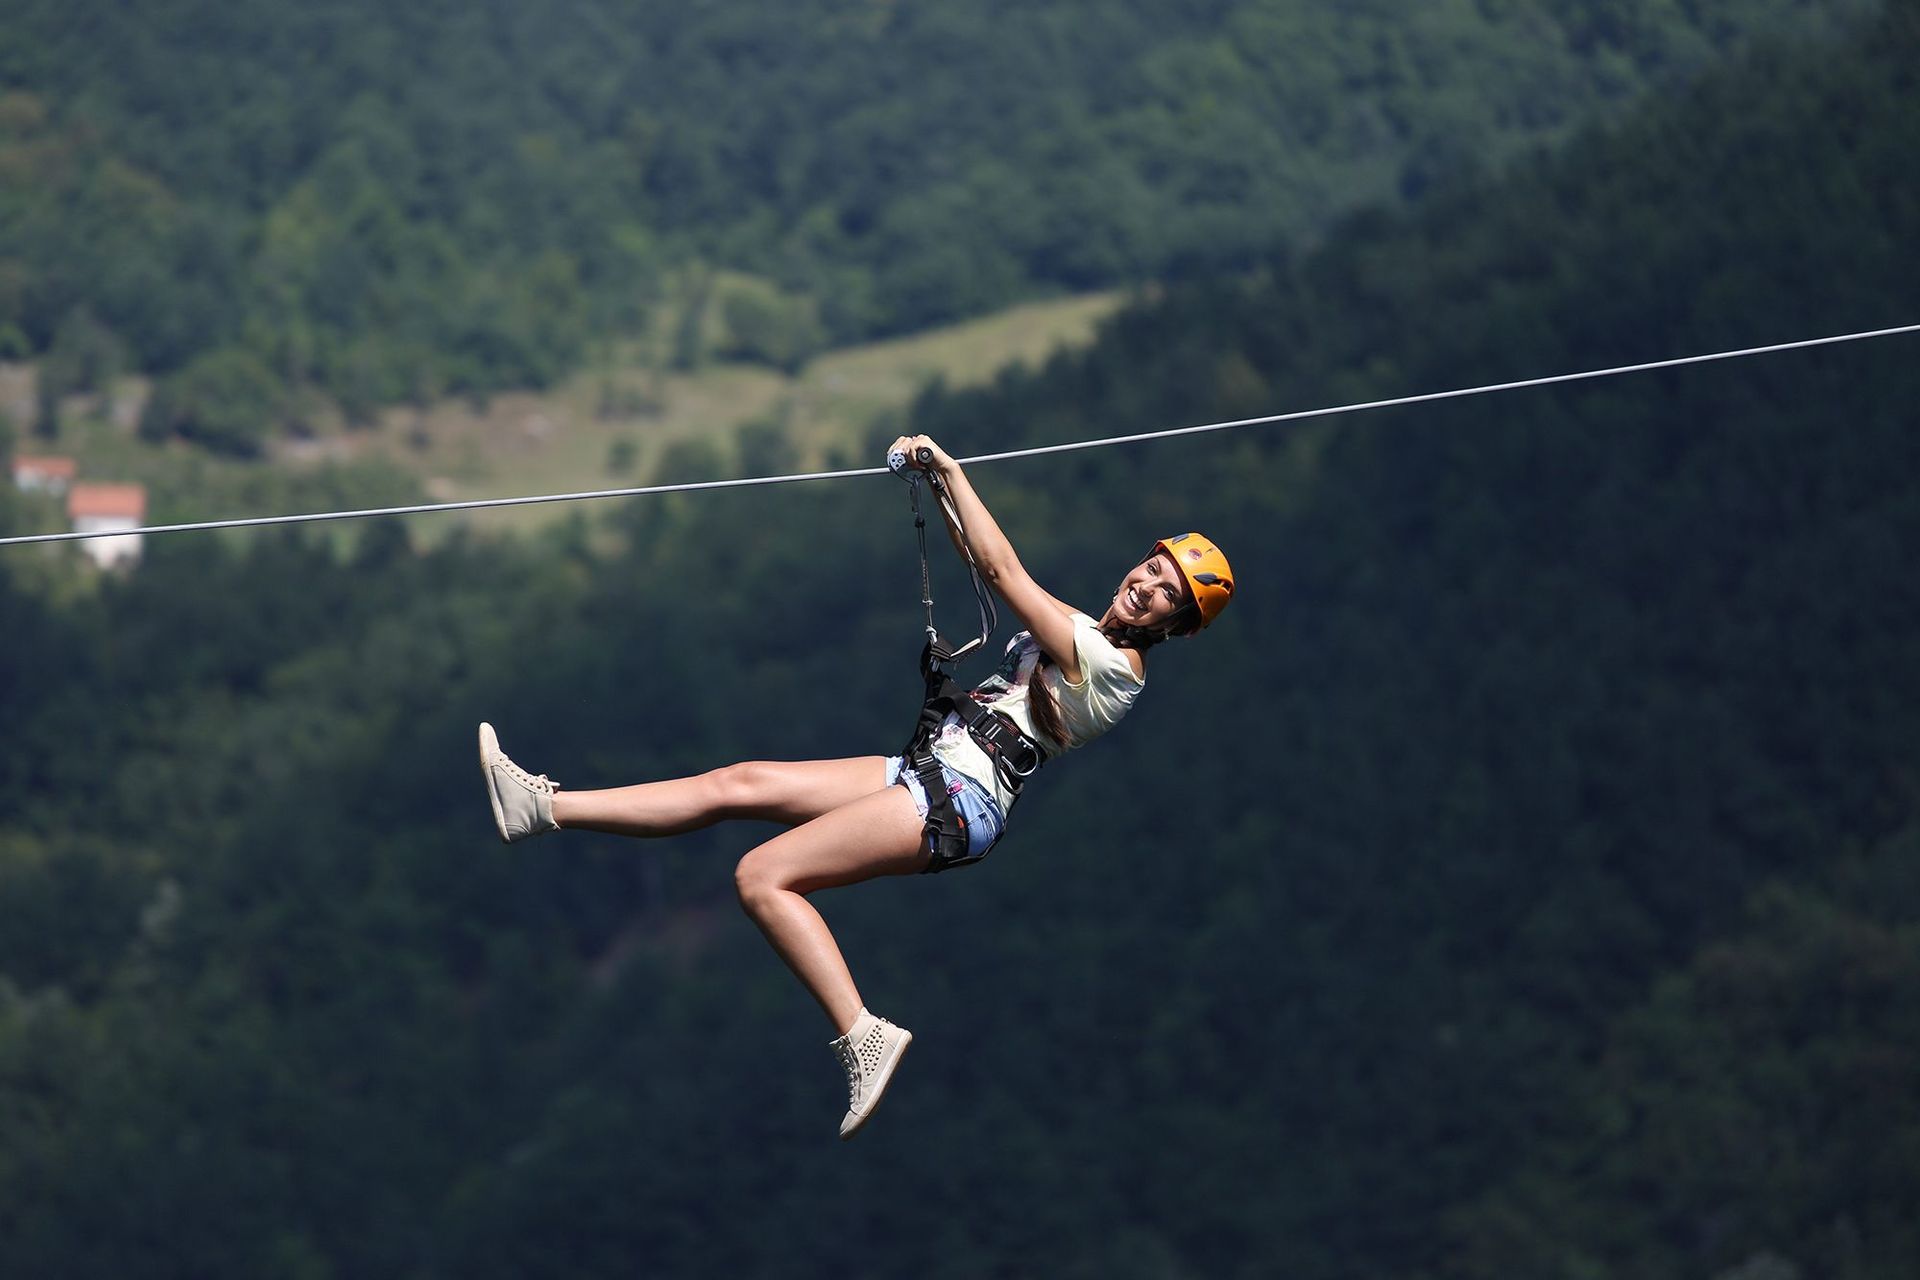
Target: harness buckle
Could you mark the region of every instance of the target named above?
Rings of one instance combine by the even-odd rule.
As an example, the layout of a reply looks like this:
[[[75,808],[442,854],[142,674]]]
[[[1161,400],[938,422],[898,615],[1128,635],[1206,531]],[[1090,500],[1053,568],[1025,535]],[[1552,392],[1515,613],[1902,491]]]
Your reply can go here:
[[[1026,753],[1031,761],[1026,769],[1021,769],[1009,759],[1006,760],[1007,767],[1012,774],[1023,781],[1036,773],[1043,761],[1038,752]]]

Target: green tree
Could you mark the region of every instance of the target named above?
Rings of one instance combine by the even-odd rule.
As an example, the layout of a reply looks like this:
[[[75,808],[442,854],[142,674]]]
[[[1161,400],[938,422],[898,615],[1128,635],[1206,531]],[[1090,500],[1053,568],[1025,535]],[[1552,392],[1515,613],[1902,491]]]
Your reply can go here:
[[[207,354],[158,384],[143,413],[139,431],[147,438],[158,440],[177,437],[198,442],[215,451],[242,456],[257,456],[272,437],[285,401],[283,388],[266,365],[249,351],[233,348]]]
[[[776,290],[747,284],[735,284],[724,290],[720,309],[728,340],[722,354],[769,365],[789,374],[797,374],[824,345],[825,335],[817,306],[809,299],[785,295]]]

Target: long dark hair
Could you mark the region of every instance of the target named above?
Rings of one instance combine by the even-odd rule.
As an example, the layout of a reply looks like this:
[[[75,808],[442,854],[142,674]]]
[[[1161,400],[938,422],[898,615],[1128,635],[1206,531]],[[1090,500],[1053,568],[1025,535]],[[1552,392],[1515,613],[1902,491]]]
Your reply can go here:
[[[1101,633],[1117,647],[1143,652],[1173,636],[1190,634],[1198,628],[1200,617],[1197,603],[1190,598],[1159,626],[1151,628],[1134,626],[1114,621],[1101,626]],[[1050,689],[1040,677],[1053,660],[1043,653],[1030,678],[1028,689],[1028,707],[1035,726],[1052,741],[1065,744],[1067,736],[1058,706]]]

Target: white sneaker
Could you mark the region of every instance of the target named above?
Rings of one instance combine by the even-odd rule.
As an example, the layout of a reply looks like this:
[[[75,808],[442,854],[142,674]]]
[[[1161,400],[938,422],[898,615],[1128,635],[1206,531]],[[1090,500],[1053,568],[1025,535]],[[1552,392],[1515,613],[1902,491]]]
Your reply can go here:
[[[840,1137],[844,1140],[852,1137],[877,1107],[895,1069],[913,1039],[910,1032],[886,1020],[874,1016],[863,1007],[847,1034],[829,1043],[847,1073],[849,1086],[849,1108],[840,1125]]]
[[[492,725],[482,722],[479,727],[479,755],[493,813],[501,839],[508,843],[559,829],[552,815],[552,796],[556,785],[543,775],[530,775],[503,754]]]

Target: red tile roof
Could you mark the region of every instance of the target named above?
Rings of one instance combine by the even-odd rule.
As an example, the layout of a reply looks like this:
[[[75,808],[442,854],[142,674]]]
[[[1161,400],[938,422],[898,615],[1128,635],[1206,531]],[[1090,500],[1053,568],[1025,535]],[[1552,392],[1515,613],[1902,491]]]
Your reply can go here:
[[[16,455],[12,461],[12,471],[16,478],[25,475],[33,475],[54,479],[73,480],[77,473],[77,464],[74,459],[66,457]]]
[[[85,517],[119,517],[140,521],[146,517],[146,492],[144,486],[137,484],[92,483],[75,485],[68,494],[68,511],[70,518],[77,519]]]

